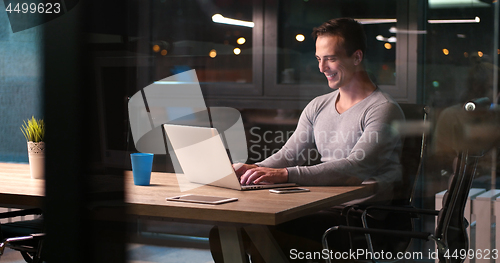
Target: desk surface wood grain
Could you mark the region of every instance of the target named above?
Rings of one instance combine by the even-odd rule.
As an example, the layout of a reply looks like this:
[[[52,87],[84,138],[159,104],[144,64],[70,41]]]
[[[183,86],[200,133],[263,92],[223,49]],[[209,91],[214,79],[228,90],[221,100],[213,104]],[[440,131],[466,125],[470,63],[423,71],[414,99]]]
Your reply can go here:
[[[133,185],[132,172],[125,172],[125,191],[129,214],[145,216],[174,218],[234,223],[274,225],[306,215],[313,212],[372,194],[373,188],[369,186],[327,187],[305,187],[311,190],[310,192],[287,194],[274,194],[265,189],[260,190],[240,191],[210,186],[203,186],[187,191],[181,192],[179,186],[177,178],[174,174],[152,173],[151,186],[139,186]],[[177,196],[183,194],[194,194],[223,197],[236,197],[239,201],[218,205],[213,205],[166,201],[165,198]]]
[[[29,165],[16,163],[0,163],[0,205],[7,207],[18,207],[20,208],[28,206],[40,206],[42,202],[45,191],[45,181],[40,179],[31,179]]]
[[[150,186],[137,186],[133,184],[132,171],[125,171],[123,176],[98,176],[101,180],[92,180],[99,182],[94,189],[100,193],[117,191],[117,186],[121,186],[124,179],[125,200],[128,216],[180,220],[189,220],[222,223],[231,223],[273,225],[285,222],[331,206],[367,196],[373,193],[373,188],[369,186],[327,187],[305,187],[311,190],[310,192],[287,194],[274,194],[265,189],[261,190],[241,191],[210,186],[200,186],[192,190],[181,192],[176,174],[160,173],[152,173]],[[28,164],[0,163],[0,206],[13,207],[40,206],[43,202],[45,182],[44,180],[30,178]],[[213,205],[166,201],[166,197],[173,197],[183,194],[194,194],[224,197],[236,197],[239,201],[218,205]],[[181,180],[181,184],[191,184]]]

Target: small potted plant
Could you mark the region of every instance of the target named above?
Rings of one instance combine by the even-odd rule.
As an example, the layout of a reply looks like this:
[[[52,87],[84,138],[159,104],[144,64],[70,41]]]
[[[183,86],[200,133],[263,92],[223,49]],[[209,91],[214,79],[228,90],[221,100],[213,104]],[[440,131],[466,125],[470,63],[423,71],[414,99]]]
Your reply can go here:
[[[45,132],[45,127],[43,119],[36,120],[33,115],[32,118],[25,121],[23,125],[21,126],[21,130],[27,141],[30,170],[31,178],[36,179],[44,179],[44,168],[45,160],[44,156],[45,148],[44,138]]]

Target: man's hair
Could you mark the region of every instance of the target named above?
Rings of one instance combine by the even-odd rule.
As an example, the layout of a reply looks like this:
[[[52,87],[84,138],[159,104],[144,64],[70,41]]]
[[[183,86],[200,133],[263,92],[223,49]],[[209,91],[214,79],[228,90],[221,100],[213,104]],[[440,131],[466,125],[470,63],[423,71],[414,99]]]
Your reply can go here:
[[[361,24],[355,20],[351,18],[336,18],[328,21],[318,27],[313,29],[312,35],[316,38],[323,35],[327,35],[336,36],[340,37],[343,41],[343,46],[348,56],[351,56],[355,51],[359,49],[365,54],[367,44],[366,43],[366,36],[363,29]]]

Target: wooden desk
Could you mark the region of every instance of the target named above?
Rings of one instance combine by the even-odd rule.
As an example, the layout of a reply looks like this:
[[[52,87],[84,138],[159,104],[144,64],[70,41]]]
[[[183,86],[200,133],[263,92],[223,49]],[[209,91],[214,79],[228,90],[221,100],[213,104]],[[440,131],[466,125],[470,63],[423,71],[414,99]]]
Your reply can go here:
[[[30,174],[29,165],[25,164],[11,163],[0,163],[0,206],[16,208],[23,208],[29,206],[41,206],[45,192],[45,181],[38,179],[31,179]]]
[[[312,191],[303,193],[285,194],[273,194],[265,189],[261,190],[241,191],[210,186],[201,186],[192,190],[181,192],[177,179],[174,174],[153,173],[150,186],[134,186],[132,172],[125,172],[125,188],[127,208],[130,215],[149,217],[171,218],[175,220],[192,220],[219,225],[219,232],[223,255],[225,262],[245,262],[245,253],[239,227],[242,227],[255,245],[268,262],[279,263],[286,263],[288,257],[282,253],[268,229],[262,225],[276,225],[350,200],[371,195],[374,188],[369,186],[345,187],[307,187]],[[218,205],[196,204],[171,201],[165,201],[165,198],[189,193],[225,197],[236,197],[239,201]]]
[[[124,176],[125,184],[125,202],[127,206],[127,213],[132,217],[171,219],[182,221],[200,221],[219,225],[222,247],[226,262],[243,262],[244,253],[242,249],[241,234],[238,229],[243,226],[258,248],[267,250],[274,245],[275,251],[280,251],[275,245],[270,234],[263,225],[276,225],[337,204],[372,194],[373,188],[368,186],[346,187],[308,187],[312,192],[288,194],[273,194],[266,190],[240,191],[209,186],[203,186],[184,192],[180,192],[179,184],[174,174],[158,173],[152,173],[151,186],[134,186],[131,171],[126,171]],[[29,166],[25,164],[0,163],[0,204],[11,207],[38,206],[43,202],[45,180],[31,179],[29,173]],[[239,201],[218,205],[211,205],[166,201],[165,198],[188,193],[227,197],[237,197]],[[109,177],[98,186],[104,190],[113,189],[113,180],[122,180],[118,177]],[[269,256],[269,262],[286,262],[286,256],[280,252]]]
[[[268,225],[276,225],[334,205],[340,204],[353,199],[363,197],[372,193],[370,189],[364,186],[344,187],[307,187],[311,192],[288,194],[273,194],[265,189],[261,190],[241,191],[210,186],[204,186],[184,192],[180,192],[177,180],[173,174],[157,173],[152,173],[150,186],[137,186],[133,185],[132,173],[129,171],[125,173],[125,184],[126,202],[128,206],[128,213],[131,215],[181,219],[199,220],[217,222]],[[184,194],[196,194],[225,197],[237,197],[239,201],[218,205],[199,204],[170,201],[165,201],[165,198]]]
[[[131,171],[125,171],[125,189],[128,214],[137,216],[200,220],[206,221],[251,224],[274,225],[288,221],[318,210],[371,194],[371,190],[363,186],[349,187],[307,187],[312,192],[289,194],[272,194],[267,190],[239,191],[209,186],[204,186],[185,192],[180,192],[177,180],[174,174],[158,173],[152,173],[151,186],[134,186]],[[37,206],[41,204],[45,190],[45,180],[30,178],[28,164],[0,163],[0,204],[12,207]],[[219,205],[208,205],[165,201],[165,198],[188,193],[228,197],[236,197],[240,201]]]

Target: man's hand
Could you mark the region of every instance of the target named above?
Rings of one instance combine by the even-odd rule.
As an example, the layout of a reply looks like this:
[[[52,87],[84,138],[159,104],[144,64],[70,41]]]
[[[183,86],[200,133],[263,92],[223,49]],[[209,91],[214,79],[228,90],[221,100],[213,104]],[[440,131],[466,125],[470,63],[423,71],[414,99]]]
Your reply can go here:
[[[282,168],[276,169],[277,168],[258,167],[257,165],[239,164],[232,165],[235,169],[236,173],[240,178],[240,183],[243,185],[258,184],[267,183],[271,184],[276,183],[286,183],[288,180],[288,172],[286,168]]]
[[[238,178],[242,178],[241,177],[247,170],[258,167],[257,165],[253,164],[246,164],[240,163],[236,163],[232,165],[235,172],[238,177]]]

